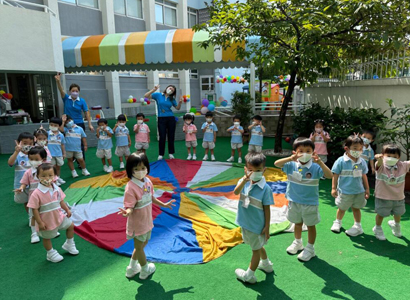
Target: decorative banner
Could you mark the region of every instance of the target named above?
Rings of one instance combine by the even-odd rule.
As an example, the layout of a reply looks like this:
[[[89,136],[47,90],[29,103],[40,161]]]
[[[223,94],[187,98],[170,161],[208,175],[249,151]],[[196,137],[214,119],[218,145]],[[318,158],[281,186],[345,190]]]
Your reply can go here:
[[[263,80],[262,83],[262,90],[261,97],[264,98],[269,98],[271,94],[271,80]]]

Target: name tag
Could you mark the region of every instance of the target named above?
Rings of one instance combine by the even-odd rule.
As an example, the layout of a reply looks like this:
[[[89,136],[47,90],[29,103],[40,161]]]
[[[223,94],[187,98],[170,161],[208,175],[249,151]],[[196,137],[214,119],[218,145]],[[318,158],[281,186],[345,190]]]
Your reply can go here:
[[[356,169],[354,170],[353,171],[353,177],[362,177],[362,170]]]
[[[387,182],[387,184],[391,185],[395,185],[397,182],[397,178],[393,177],[390,177]]]
[[[247,195],[242,203],[242,207],[244,208],[248,208],[250,201],[249,197]]]
[[[193,133],[193,130],[188,130],[189,135],[190,134]]]
[[[298,182],[302,181],[302,176],[303,178],[302,174],[296,171],[294,171],[292,175],[293,176],[295,180],[300,181]]]
[[[206,131],[208,133],[213,133],[213,129],[211,128],[207,128]]]

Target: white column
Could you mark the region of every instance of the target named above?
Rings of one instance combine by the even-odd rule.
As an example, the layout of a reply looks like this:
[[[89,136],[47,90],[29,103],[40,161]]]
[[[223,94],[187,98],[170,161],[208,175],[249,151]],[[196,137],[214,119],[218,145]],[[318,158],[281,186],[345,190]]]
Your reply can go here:
[[[187,0],[180,0],[178,1],[177,10],[177,22],[178,28],[185,29],[183,28],[188,28],[187,5]],[[190,81],[189,70],[178,70],[179,82],[179,87],[181,91],[182,95],[189,95],[190,93]],[[186,104],[185,102],[185,109],[188,113],[191,107],[191,102],[187,102]],[[179,100],[178,98],[177,101]]]
[[[153,0],[143,0],[143,17],[145,21],[146,31],[151,31],[156,30],[155,11],[155,1]]]
[[[114,7],[113,0],[106,0],[104,1],[100,1],[101,10],[102,12],[103,32],[105,34],[111,34],[115,33],[115,24]]]
[[[249,88],[250,94],[253,100],[251,101],[252,109],[253,114],[255,114],[255,64],[251,62],[250,67],[250,77]]]

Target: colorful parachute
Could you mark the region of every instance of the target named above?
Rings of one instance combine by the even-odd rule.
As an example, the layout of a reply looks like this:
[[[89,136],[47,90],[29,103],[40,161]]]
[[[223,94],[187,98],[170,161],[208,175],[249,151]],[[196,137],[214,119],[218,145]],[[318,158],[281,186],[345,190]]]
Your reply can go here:
[[[173,210],[163,209],[153,205],[154,227],[151,238],[145,249],[146,254],[149,261],[177,264],[192,264],[205,263],[221,256],[230,248],[243,242],[239,226],[235,224],[238,196],[234,195],[233,191],[239,178],[244,174],[243,165],[224,163],[176,160],[158,161],[150,165],[151,170],[149,176],[155,186],[155,196],[163,202],[176,199],[176,206]],[[86,240],[102,248],[124,255],[131,256],[134,246],[132,240],[127,241],[125,232],[126,218],[117,214],[118,208],[123,206],[123,195],[128,179],[124,171],[117,172],[80,181],[71,185],[66,191],[66,201],[72,208],[72,219],[76,226],[76,233]],[[271,234],[285,230],[289,224],[285,216],[287,201],[284,195],[286,188],[286,176],[279,170],[268,168],[264,175],[274,195],[275,205],[271,206]]]

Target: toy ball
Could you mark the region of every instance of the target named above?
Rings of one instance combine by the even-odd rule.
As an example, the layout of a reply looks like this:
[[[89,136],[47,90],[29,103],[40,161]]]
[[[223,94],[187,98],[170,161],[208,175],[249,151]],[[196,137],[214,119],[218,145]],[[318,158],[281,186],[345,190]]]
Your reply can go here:
[[[190,110],[190,112],[195,113],[197,113],[197,109],[194,107],[193,106]]]
[[[201,113],[197,112],[196,111],[195,115],[201,115]]]
[[[205,115],[209,110],[207,107],[203,107],[202,109],[201,107],[201,114]]]
[[[209,111],[214,111],[215,109],[215,105],[213,104],[209,104],[208,107]]]
[[[5,91],[4,90],[0,90],[0,95],[6,94],[5,93]]]
[[[208,106],[210,102],[206,99],[204,99],[203,98],[202,103],[206,108]]]
[[[225,100],[221,102],[221,105],[224,107],[226,107],[228,104],[229,103]]]
[[[379,79],[379,76],[378,75],[374,75],[373,78],[374,79]]]
[[[286,137],[285,140],[288,144],[289,143],[291,139],[290,137]]]
[[[100,114],[96,114],[95,118],[98,119],[102,118],[101,117]]]

